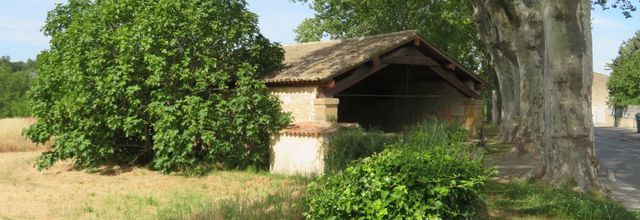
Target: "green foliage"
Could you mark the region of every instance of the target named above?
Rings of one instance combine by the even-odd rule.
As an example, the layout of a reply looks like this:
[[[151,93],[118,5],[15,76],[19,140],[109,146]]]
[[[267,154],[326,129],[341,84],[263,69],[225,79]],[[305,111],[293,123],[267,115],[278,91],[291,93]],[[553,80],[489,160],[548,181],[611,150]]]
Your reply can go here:
[[[477,33],[473,16],[473,8],[467,1],[459,0],[430,1],[416,0],[399,1],[391,0],[315,0],[311,1],[303,0],[296,0],[303,2],[310,2],[312,9],[316,11],[315,16],[304,20],[295,30],[297,34],[296,40],[303,42],[316,41],[324,37],[329,37],[333,39],[338,39],[363,36],[414,29],[419,31],[425,38],[472,69],[479,68],[484,55],[480,48],[484,48],[476,37]]]
[[[634,37],[624,43],[619,50],[619,55],[610,66],[613,71],[607,84],[609,91],[609,102],[616,106],[640,105],[640,69],[637,67],[640,67],[640,31],[635,33]]]
[[[421,150],[427,150],[433,147],[448,146],[463,146],[459,144],[467,139],[467,131],[460,125],[443,122],[435,118],[424,120],[419,122],[407,130],[402,141],[401,147],[406,148],[411,148]]]
[[[304,215],[311,219],[351,219],[355,218],[378,219],[405,218],[428,219],[445,219],[471,217],[482,205],[483,187],[492,171],[484,167],[480,159],[471,159],[472,147],[460,143],[464,133],[460,133],[453,127],[435,122],[424,122],[404,135],[403,139],[391,144],[382,152],[353,163],[341,173],[323,177],[316,182],[309,185],[307,202],[308,210]],[[434,134],[426,133],[433,130]]]
[[[488,208],[495,210],[499,210],[513,216],[539,216],[546,219],[550,218],[583,220],[592,219],[639,219],[636,213],[630,212],[618,203],[597,193],[581,193],[575,192],[568,188],[557,188],[547,185],[535,183],[516,182],[511,184],[490,183],[487,187],[492,198]]]
[[[51,39],[51,49],[40,54],[38,58],[38,74],[30,94],[33,101],[33,113],[40,119],[25,132],[31,140],[42,143],[54,135],[56,140],[52,151],[42,155],[37,164],[38,168],[47,168],[57,160],[72,159],[77,167],[91,170],[101,163],[124,163],[151,164],[154,168],[164,172],[193,170],[199,167],[222,166],[235,168],[251,166],[259,168],[267,167],[269,135],[279,130],[289,122],[289,117],[282,113],[277,98],[268,94],[266,86],[258,78],[279,67],[284,54],[279,45],[271,43],[259,33],[256,15],[247,11],[245,0],[218,1],[210,0],[160,1],[148,0],[100,1],[72,0],[65,4],[59,4],[49,14],[43,30]]]
[[[636,7],[632,1],[633,0],[592,0],[591,2],[595,5],[599,5],[601,6],[603,10],[614,8],[621,10],[622,14],[627,18],[628,18],[632,17],[631,12],[632,12],[636,11]]]
[[[325,161],[325,172],[330,173],[336,173],[343,170],[353,161],[381,152],[388,144],[395,143],[398,139],[397,135],[390,134],[386,134],[380,131],[366,131],[362,128],[359,127],[355,128],[342,128],[338,131],[330,136],[325,148],[324,163]]]
[[[471,216],[482,203],[482,188],[489,174],[480,161],[476,161],[462,158],[462,154],[444,154],[444,151],[424,151],[393,149],[387,149],[381,153],[364,159],[348,168],[343,172],[309,186],[309,196],[307,200],[309,210],[305,215],[312,219],[349,219],[362,217],[372,219],[409,218],[447,219]]]
[[[399,134],[386,133],[376,130],[367,131],[361,127],[351,128],[343,128],[329,136],[329,139],[325,146],[326,151],[324,156],[325,166],[325,172],[330,173],[336,173],[343,170],[353,161],[381,152],[388,146],[398,146],[396,142],[403,142],[402,147],[405,148],[409,147],[417,149],[421,149],[426,146],[441,146],[455,144],[466,140],[467,136],[465,129],[459,126],[441,122],[434,118],[430,118],[419,122],[404,132]]]
[[[11,62],[9,57],[0,57],[0,83],[0,118],[21,117],[31,116],[28,107],[28,100],[26,94],[30,87],[32,79],[35,74],[35,62],[31,60],[24,62]]]

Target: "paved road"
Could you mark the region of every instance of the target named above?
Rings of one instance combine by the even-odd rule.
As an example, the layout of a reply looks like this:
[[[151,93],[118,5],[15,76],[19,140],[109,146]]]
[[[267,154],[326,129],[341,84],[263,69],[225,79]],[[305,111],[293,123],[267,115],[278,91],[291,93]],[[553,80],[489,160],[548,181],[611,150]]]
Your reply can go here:
[[[600,162],[600,169],[601,183],[606,188],[610,190],[611,195],[618,199],[628,208],[636,210],[640,210],[640,135],[635,129],[625,128],[611,128],[600,127],[595,129],[596,154]]]

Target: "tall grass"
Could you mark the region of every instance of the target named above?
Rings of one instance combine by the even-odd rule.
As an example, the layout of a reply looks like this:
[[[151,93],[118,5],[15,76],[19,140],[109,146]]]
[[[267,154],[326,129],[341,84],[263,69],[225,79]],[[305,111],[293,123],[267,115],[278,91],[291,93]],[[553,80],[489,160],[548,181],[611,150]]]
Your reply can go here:
[[[22,152],[43,150],[48,148],[50,146],[48,144],[44,146],[38,146],[34,143],[22,136],[22,130],[26,128],[36,122],[36,118],[8,118],[4,119],[0,119],[0,152]]]
[[[304,219],[304,189],[294,191],[284,190],[270,195],[263,199],[255,201],[250,198],[245,198],[237,196],[230,199],[225,199],[212,203],[204,209],[194,213],[189,214],[188,219],[198,220],[219,219],[257,220],[260,219]],[[175,216],[161,216],[161,219],[176,219]]]
[[[398,146],[416,148],[425,148],[435,146],[447,146],[460,143],[466,140],[467,136],[466,132],[460,125],[445,123],[434,118],[430,118],[418,122],[401,133],[386,133],[376,130],[365,130],[359,127],[353,128],[342,128],[337,132],[331,135],[325,147],[325,171],[330,174],[339,172],[344,169],[352,162],[369,156],[382,151],[389,146]]]
[[[394,134],[386,134],[380,131],[375,130],[371,131],[367,131],[359,127],[353,128],[342,128],[330,136],[328,141],[325,146],[325,153],[324,157],[325,167],[325,172],[330,173],[336,173],[346,168],[351,162],[371,155],[382,151],[388,145],[394,143],[398,140],[398,136]]]
[[[431,118],[419,122],[405,131],[403,140],[413,147],[448,146],[446,145],[458,144],[465,141],[467,138],[467,133],[465,129],[458,124],[451,124],[440,121],[437,119]]]
[[[207,199],[198,195],[187,196],[186,199],[179,199],[172,203],[158,210],[158,214],[157,219],[193,219],[191,220],[226,219],[251,220],[258,219],[304,219],[303,215],[305,207],[304,201],[307,178],[293,178],[296,180],[292,187],[282,187],[277,191],[262,198],[259,198],[236,195],[229,198],[224,198],[215,200]]]

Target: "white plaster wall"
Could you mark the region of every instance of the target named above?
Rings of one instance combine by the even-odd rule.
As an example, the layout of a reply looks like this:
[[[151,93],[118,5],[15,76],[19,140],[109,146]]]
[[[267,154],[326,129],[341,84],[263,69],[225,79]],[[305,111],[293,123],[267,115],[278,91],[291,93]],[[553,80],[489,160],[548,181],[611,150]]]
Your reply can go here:
[[[315,120],[315,111],[314,102],[316,98],[317,92],[317,87],[275,87],[270,89],[271,93],[276,96],[280,99],[283,111],[292,113],[292,123],[301,122],[307,122]]]
[[[281,135],[275,139],[272,146],[273,159],[271,168],[271,172],[292,175],[314,175],[324,173],[324,155],[323,146],[325,138],[321,137],[310,137],[286,135]]]
[[[613,124],[608,124],[608,118],[610,114],[609,107],[607,106],[597,105],[593,105],[592,108],[592,114],[593,122],[594,126],[598,127],[601,126],[607,126],[607,125],[611,126]]]

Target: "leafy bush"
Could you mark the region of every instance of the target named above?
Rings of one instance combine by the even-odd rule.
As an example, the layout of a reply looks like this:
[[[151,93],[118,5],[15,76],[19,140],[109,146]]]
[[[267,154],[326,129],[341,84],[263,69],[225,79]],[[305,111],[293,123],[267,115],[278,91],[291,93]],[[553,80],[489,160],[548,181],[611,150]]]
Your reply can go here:
[[[394,143],[398,140],[398,136],[391,134],[386,134],[380,131],[366,131],[362,128],[356,127],[354,128],[342,128],[330,136],[325,148],[326,149],[324,157],[325,167],[325,172],[330,173],[336,173],[345,169],[351,162],[371,155],[383,151],[386,145]]]
[[[283,51],[278,45],[270,42],[259,33],[256,15],[248,11],[244,0],[217,1],[211,0],[158,1],[152,0],[105,0],[99,1],[72,0],[58,5],[49,14],[43,30],[51,39],[51,49],[40,54],[38,58],[38,75],[29,95],[33,98],[33,113],[40,119],[25,132],[31,140],[42,143],[54,135],[56,140],[52,151],[43,154],[36,166],[44,169],[59,160],[72,159],[77,167],[91,169],[102,163],[123,163],[152,164],[154,168],[164,172],[193,170],[195,168],[221,164],[228,167],[267,167],[269,135],[288,125],[288,116],[282,113],[277,98],[268,94],[267,89],[260,77],[278,68],[283,58]]]
[[[471,159],[473,146],[461,144],[467,138],[464,129],[459,126],[448,124],[431,119],[419,123],[399,136],[391,136],[378,132],[367,132],[360,129],[342,130],[330,139],[331,147],[337,149],[330,149],[326,159],[329,161],[335,174],[322,177],[317,181],[309,185],[306,202],[308,209],[304,216],[313,219],[348,219],[365,217],[371,219],[406,218],[450,219],[471,216],[483,203],[483,188],[492,171],[484,167],[480,159]],[[341,172],[335,172],[341,166],[347,164],[349,160],[368,155],[373,155],[357,161]]]
[[[350,219],[363,217],[370,219],[409,218],[447,219],[471,216],[482,204],[482,189],[491,172],[484,168],[480,160],[469,160],[469,154],[463,148],[459,150],[445,150],[451,146],[440,146],[425,150],[391,148],[355,163],[341,173],[327,177],[309,185],[307,203],[309,209],[305,216],[311,219]]]

